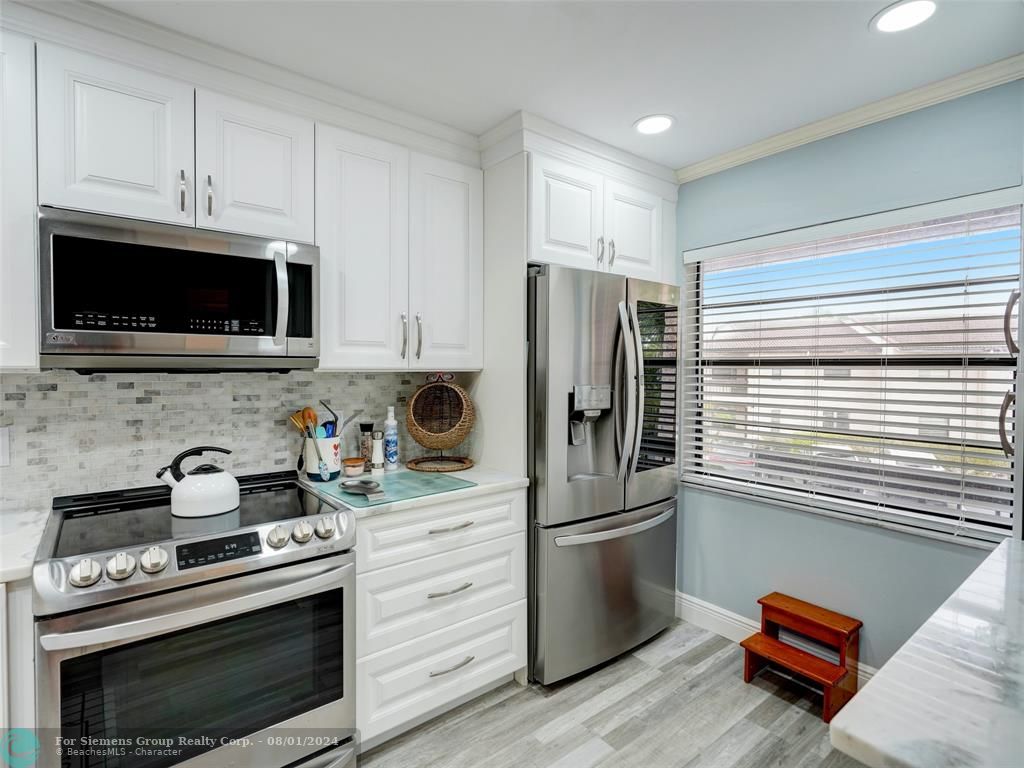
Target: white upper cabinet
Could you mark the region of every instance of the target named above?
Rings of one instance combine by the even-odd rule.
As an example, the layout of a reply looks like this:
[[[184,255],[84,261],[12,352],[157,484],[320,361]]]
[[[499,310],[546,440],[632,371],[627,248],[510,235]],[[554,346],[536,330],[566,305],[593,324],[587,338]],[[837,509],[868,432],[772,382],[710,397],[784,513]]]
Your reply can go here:
[[[530,199],[529,216],[531,260],[553,264],[594,270],[602,267],[603,235],[603,178],[601,174],[578,166],[531,152],[530,161]]]
[[[309,120],[202,89],[196,89],[195,151],[198,198],[197,223],[199,227],[305,242],[314,240],[314,123]]]
[[[406,148],[321,124],[318,128],[316,196],[317,243],[320,248],[321,322],[320,369],[407,369],[411,345],[408,305],[408,178],[409,154]]]
[[[478,169],[414,153],[410,164],[410,262],[409,307],[412,326],[410,364],[413,369],[446,370],[483,368],[482,172]]]
[[[191,85],[85,53],[41,43],[38,47],[38,78],[39,202],[43,204],[180,224],[194,224],[194,93]]]
[[[27,38],[3,32],[0,36],[0,185],[0,368],[38,368],[38,327],[36,233],[35,154],[33,80],[33,42]]]
[[[607,251],[606,262],[610,271],[617,274],[651,280],[661,280],[662,236],[662,199],[657,195],[612,179],[606,179],[604,185],[604,229]]]
[[[674,210],[674,202],[665,199],[664,182],[653,179],[649,188],[643,187],[643,174],[633,173],[638,183],[627,183],[614,174],[615,168],[593,157],[597,170],[547,156],[541,152],[531,151],[529,165],[529,261],[600,271],[648,280],[675,283],[677,278],[673,263],[665,258],[665,239],[669,232],[665,222],[667,208]],[[583,162],[588,156],[578,152],[573,157]]]

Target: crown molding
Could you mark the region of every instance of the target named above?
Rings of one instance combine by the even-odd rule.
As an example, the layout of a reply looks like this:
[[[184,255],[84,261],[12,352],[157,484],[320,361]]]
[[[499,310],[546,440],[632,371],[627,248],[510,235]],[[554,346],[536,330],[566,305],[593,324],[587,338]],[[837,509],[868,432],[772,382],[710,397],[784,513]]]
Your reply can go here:
[[[72,47],[185,80],[194,80],[239,97],[260,102],[354,130],[376,136],[459,162],[479,166],[478,136],[340,89],[330,84],[206,42],[83,0],[4,0],[0,27],[38,39]]]
[[[822,139],[976,92],[1024,78],[1024,54],[1019,54],[1002,60],[818,121],[797,128],[679,169],[675,173],[677,181],[682,184]]]

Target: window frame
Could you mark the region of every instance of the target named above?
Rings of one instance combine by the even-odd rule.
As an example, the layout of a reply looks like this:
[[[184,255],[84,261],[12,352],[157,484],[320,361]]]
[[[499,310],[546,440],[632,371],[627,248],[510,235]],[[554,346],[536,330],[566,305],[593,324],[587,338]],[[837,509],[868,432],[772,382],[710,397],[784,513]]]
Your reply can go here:
[[[687,356],[700,355],[700,328],[692,340],[680,345],[681,360],[679,367],[680,426],[679,430],[680,480],[684,485],[894,530],[978,547],[991,548],[1009,536],[1024,539],[1024,516],[1021,503],[1024,478],[1024,461],[1013,461],[1013,510],[1012,529],[1008,531],[962,526],[956,521],[946,521],[941,516],[911,511],[903,512],[822,494],[810,495],[803,491],[711,476],[695,476],[686,470],[682,457],[695,450],[686,441],[704,442],[699,409],[689,428],[684,427],[686,370],[697,367],[687,362]],[[934,203],[895,210],[683,252],[684,277],[680,323],[684,339],[690,339],[694,319],[699,318],[702,289],[701,262],[759,251],[796,245],[937,219],[969,214],[976,211],[1012,206],[1024,207],[1024,187],[1013,187]],[[963,358],[945,358],[914,359],[914,366],[939,370],[965,366]],[[819,358],[815,367],[865,367],[869,361],[861,359]],[[788,360],[773,358],[762,363],[764,369],[807,367],[808,359]],[[714,358],[711,365],[737,369],[752,366],[753,360],[742,358]],[[1024,381],[1024,356],[1017,354],[1016,364],[1004,357],[998,364],[1016,368],[1016,382]],[[1024,436],[1024,402],[1014,409],[1014,435]],[[1018,313],[1017,339],[1024,339],[1024,310]],[[995,360],[972,360],[976,366],[991,365]],[[1020,456],[1024,440],[1017,439],[1017,449]],[[1020,267],[1024,277],[1024,250],[1023,246]]]

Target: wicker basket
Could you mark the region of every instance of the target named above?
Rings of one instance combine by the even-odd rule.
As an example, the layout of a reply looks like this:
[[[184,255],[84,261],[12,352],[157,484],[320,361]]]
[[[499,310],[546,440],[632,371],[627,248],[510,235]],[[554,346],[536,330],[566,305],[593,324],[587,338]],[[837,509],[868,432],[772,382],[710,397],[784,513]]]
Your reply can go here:
[[[460,386],[451,382],[451,374],[428,377],[428,382],[419,388],[412,397],[407,407],[407,427],[411,437],[422,446],[428,449],[441,451],[453,449],[464,441],[472,429],[475,421],[475,408],[467,392]]]

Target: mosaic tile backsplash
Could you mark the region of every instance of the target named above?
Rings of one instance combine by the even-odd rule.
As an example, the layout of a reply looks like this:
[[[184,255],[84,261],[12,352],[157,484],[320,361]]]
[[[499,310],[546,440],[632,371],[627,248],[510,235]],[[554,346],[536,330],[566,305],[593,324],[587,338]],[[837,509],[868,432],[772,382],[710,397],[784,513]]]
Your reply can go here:
[[[205,444],[221,446],[234,451],[230,456],[206,455],[202,461],[220,464],[236,475],[294,469],[302,439],[286,418],[305,404],[316,408],[324,421],[330,415],[318,402],[321,398],[345,418],[356,416],[343,431],[345,455],[358,455],[358,422],[372,420],[382,430],[388,404],[396,406],[402,461],[426,453],[405,431],[406,403],[423,380],[421,374],[397,373],[378,374],[297,372],[287,373],[231,373],[209,374],[133,373],[80,375],[70,371],[0,375],[0,426],[11,426],[11,465],[0,469],[0,508],[27,504],[48,506],[53,496],[154,485],[156,471],[184,449]]]

